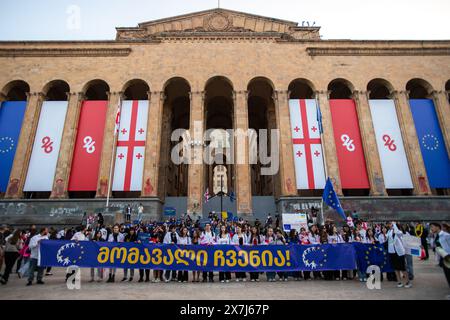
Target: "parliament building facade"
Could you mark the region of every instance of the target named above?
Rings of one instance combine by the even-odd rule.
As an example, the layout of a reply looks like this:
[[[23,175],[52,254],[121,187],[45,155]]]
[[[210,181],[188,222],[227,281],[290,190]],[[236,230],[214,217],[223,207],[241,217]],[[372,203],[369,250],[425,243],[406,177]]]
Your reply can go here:
[[[305,212],[312,207],[320,208],[323,189],[312,161],[297,162],[303,155],[323,158],[323,171],[330,177],[346,211],[357,211],[361,217],[372,220],[450,220],[450,40],[428,41],[384,41],[322,40],[319,27],[305,27],[293,22],[223,9],[214,9],[175,17],[141,23],[137,27],[117,28],[116,40],[107,41],[0,41],[0,159],[3,183],[0,192],[0,215],[2,223],[25,224],[77,223],[85,212],[107,212],[112,218],[120,220],[122,210],[128,204],[145,206],[145,218],[161,219],[174,207],[178,216],[186,212],[197,217],[220,209],[220,196],[205,202],[205,192],[213,195],[224,189],[223,210],[248,219],[264,219],[267,214]],[[193,137],[197,131],[212,129],[279,130],[279,169],[275,175],[261,175],[266,164],[261,162],[238,164],[228,163],[225,155],[218,156],[226,164],[212,163],[174,164],[170,155],[177,142],[171,141],[172,131],[185,128]],[[321,109],[323,134],[314,140],[309,136],[316,133],[316,126],[306,127],[319,118],[306,113],[309,104]],[[195,153],[204,151],[205,141],[192,140],[189,145]],[[305,144],[296,149],[308,136],[321,148],[315,152]],[[302,127],[297,126],[293,114],[298,105]],[[324,208],[327,216],[336,217],[330,208]],[[43,132],[52,126],[55,137]],[[105,209],[108,192],[111,196],[109,209]],[[397,151],[402,153],[398,161],[391,157]],[[119,131],[115,136],[117,118],[121,121]],[[306,176],[305,187],[299,187],[301,178]],[[397,184],[397,174],[407,177]],[[18,116],[22,120],[16,125],[11,124]],[[129,127],[124,129],[122,121],[129,121]],[[390,129],[398,133],[396,137],[388,133]],[[120,105],[123,109],[119,118],[117,112]],[[295,136],[301,128],[303,136]],[[343,134],[348,127],[352,134]],[[308,171],[304,175],[302,163]]]

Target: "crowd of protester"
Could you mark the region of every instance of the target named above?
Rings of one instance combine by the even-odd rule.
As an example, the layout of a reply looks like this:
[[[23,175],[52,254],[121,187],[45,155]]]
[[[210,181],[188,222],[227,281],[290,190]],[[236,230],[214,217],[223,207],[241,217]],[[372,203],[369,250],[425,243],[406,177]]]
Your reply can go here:
[[[32,285],[36,274],[38,284],[44,284],[43,277],[52,275],[52,269],[38,266],[40,241],[47,239],[52,240],[127,242],[139,243],[145,241],[156,243],[187,245],[273,245],[299,244],[304,245],[357,242],[384,245],[389,255],[390,262],[395,272],[385,274],[388,281],[397,281],[397,287],[411,287],[414,276],[412,256],[406,252],[401,237],[407,233],[421,238],[423,260],[429,259],[429,243],[434,253],[437,246],[443,248],[446,252],[450,252],[450,234],[449,225],[436,223],[424,224],[420,222],[410,223],[387,222],[383,223],[370,223],[350,217],[341,227],[329,219],[319,226],[313,218],[308,220],[308,225],[298,230],[291,230],[287,234],[280,226],[280,217],[276,216],[275,222],[270,213],[263,225],[258,219],[253,224],[243,219],[222,220],[218,215],[210,213],[208,219],[195,221],[185,214],[182,219],[172,218],[163,222],[151,221],[144,222],[140,219],[131,223],[131,213],[123,224],[106,225],[101,213],[96,216],[85,216],[81,225],[75,228],[64,228],[60,230],[53,228],[37,228],[33,226],[25,230],[19,228],[13,230],[4,225],[0,229],[0,271],[4,267],[0,278],[0,282],[6,285],[12,272],[27,279],[27,285]],[[356,270],[327,271],[265,272],[265,278],[268,282],[295,280],[343,280],[358,279],[363,282],[367,280],[367,274]],[[138,282],[151,282],[169,281],[188,282],[190,277],[192,282],[214,282],[215,276],[213,272],[191,271],[191,278],[188,271],[153,270],[151,278],[151,270],[140,268]],[[116,269],[92,268],[90,282],[135,281],[135,269],[123,269],[123,279],[116,279]],[[234,281],[247,281],[258,282],[264,273],[250,272],[248,277],[246,272],[235,272]],[[450,274],[439,254],[433,256],[443,269],[450,287]],[[229,272],[219,272],[219,281],[225,283],[231,281],[233,275]],[[144,239],[138,235],[149,235]]]

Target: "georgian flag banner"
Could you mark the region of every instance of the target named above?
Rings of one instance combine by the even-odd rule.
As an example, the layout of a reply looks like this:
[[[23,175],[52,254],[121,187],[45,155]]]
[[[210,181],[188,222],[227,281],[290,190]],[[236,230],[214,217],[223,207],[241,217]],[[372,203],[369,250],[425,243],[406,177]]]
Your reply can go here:
[[[112,191],[141,191],[143,175],[146,137],[147,133],[147,126],[149,101],[145,100],[123,101],[120,116],[120,126],[118,134],[113,183]]]
[[[25,101],[6,101],[1,104],[0,111],[0,186],[0,192],[6,192],[8,184],[19,137],[26,108],[27,102]]]
[[[388,189],[412,189],[413,185],[408,164],[396,111],[394,100],[369,100],[369,104],[375,133],[378,151],[379,152],[385,186]]]
[[[106,115],[108,106],[108,101],[83,101],[81,108],[77,136],[74,151],[68,191],[96,191],[100,164]]]
[[[291,128],[295,166],[296,180],[297,189],[302,190],[324,189],[326,183],[323,156],[319,125],[317,118],[317,105],[314,99],[300,100],[289,100]]]
[[[24,191],[40,191],[47,192],[52,190],[53,182],[57,163],[68,104],[68,101],[44,101],[41,110],[28,170],[24,188]]]
[[[410,99],[410,105],[422,154],[429,182],[431,188],[450,188],[450,160],[443,137],[433,101],[429,99]]]
[[[342,188],[347,189],[366,189],[370,188],[367,172],[358,119],[355,102],[350,99],[331,99],[329,102],[331,111],[334,134]]]

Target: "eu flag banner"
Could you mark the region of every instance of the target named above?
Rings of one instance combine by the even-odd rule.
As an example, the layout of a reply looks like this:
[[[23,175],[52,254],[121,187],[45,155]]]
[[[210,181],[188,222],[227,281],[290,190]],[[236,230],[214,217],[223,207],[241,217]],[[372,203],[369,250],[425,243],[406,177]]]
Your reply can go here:
[[[424,161],[429,182],[431,188],[450,188],[450,161],[445,144],[433,101],[429,99],[410,99],[410,105],[422,154]]]
[[[328,178],[325,187],[322,198],[325,203],[329,206],[337,211],[344,220],[346,220],[346,216],[344,211],[341,205],[338,197],[333,187],[333,185],[330,178]]]
[[[105,268],[124,268],[165,270],[220,271],[243,272],[292,271],[304,270],[309,271],[340,270],[352,270],[356,268],[356,259],[353,244],[321,245],[297,245],[277,246],[273,245],[249,246],[218,245],[214,246],[198,246],[194,245],[184,246],[179,245],[97,242],[86,241],[80,242],[49,240],[44,240],[40,247],[40,266],[66,267],[74,265],[84,268],[94,267]]]
[[[367,268],[372,265],[376,265],[380,267],[381,272],[391,272],[395,271],[391,267],[388,254],[386,250],[383,245],[379,244],[374,245],[370,244],[357,243],[353,243],[355,250],[358,268],[361,272],[366,272]]]
[[[27,102],[25,101],[6,101],[1,104],[0,111],[0,188],[0,192],[6,192],[7,187],[9,180],[15,154],[20,133]]]

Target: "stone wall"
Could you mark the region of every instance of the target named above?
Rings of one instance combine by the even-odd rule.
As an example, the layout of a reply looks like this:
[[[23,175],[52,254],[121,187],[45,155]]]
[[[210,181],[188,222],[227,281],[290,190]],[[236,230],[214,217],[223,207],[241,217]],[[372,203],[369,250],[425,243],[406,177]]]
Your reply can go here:
[[[385,221],[389,220],[406,221],[450,221],[450,197],[346,197],[341,200],[341,206],[345,209],[346,213],[356,211],[361,219],[371,221]],[[282,213],[309,212],[310,207],[321,208],[321,198],[281,198],[278,202],[278,210]],[[342,221],[336,212],[325,205],[324,210],[324,218],[330,218],[336,221]]]

